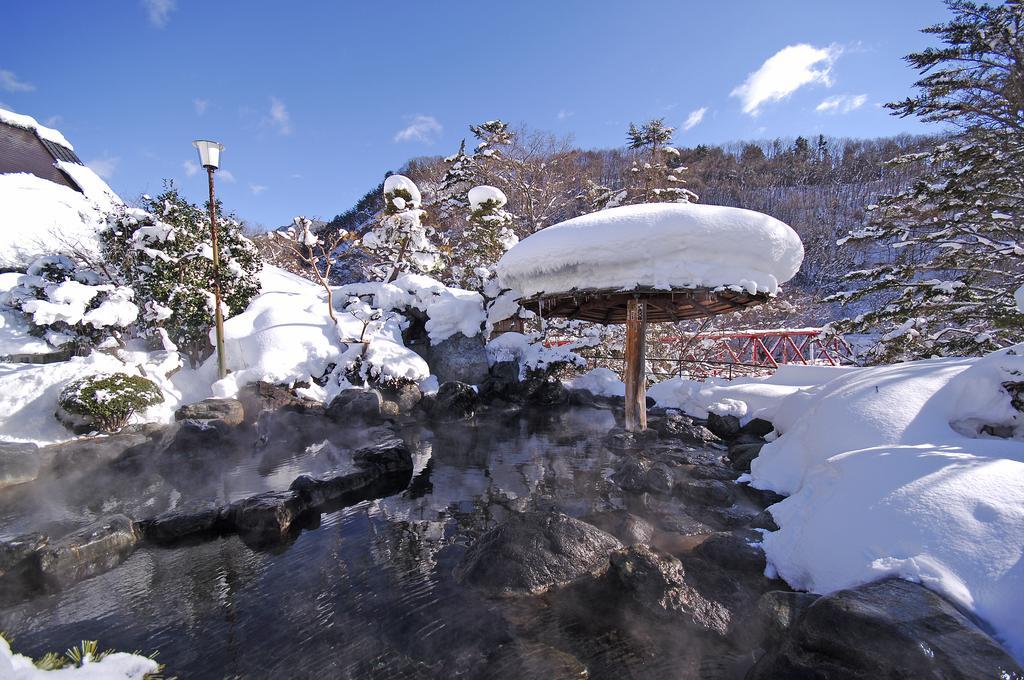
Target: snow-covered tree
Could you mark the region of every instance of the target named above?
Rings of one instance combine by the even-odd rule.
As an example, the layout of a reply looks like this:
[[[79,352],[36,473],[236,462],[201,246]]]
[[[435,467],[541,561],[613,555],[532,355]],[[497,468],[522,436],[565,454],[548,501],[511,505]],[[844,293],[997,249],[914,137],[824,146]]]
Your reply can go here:
[[[907,61],[922,74],[916,96],[888,105],[896,114],[952,124],[960,129],[930,152],[897,158],[892,164],[923,163],[929,174],[904,192],[884,197],[871,209],[867,226],[842,240],[850,247],[863,247],[872,266],[850,273],[847,278],[862,285],[834,297],[849,303],[871,304],[871,309],[841,324],[842,330],[882,334],[870,353],[872,360],[887,361],[937,355],[976,355],[1022,340],[1024,316],[1016,307],[1014,293],[1024,282],[1024,63],[1024,4],[1012,1],[996,7],[958,0],[947,1],[954,18],[924,31],[942,38],[943,46],[908,55]]]
[[[475,155],[468,155],[465,151],[465,140],[463,140],[457,153],[444,159],[447,169],[438,189],[438,198],[435,204],[441,218],[444,219],[463,212],[469,207],[468,191],[476,182],[476,168]]]
[[[507,203],[507,198],[501,190],[491,186],[484,185],[472,188],[468,193],[470,212],[467,226],[464,232],[464,247],[460,254],[457,275],[461,285],[479,290],[490,276],[491,269],[506,251],[519,241],[512,228],[513,217],[504,207]]]
[[[144,330],[161,337],[166,347],[172,344],[189,357],[193,367],[212,352],[209,334],[214,322],[215,302],[215,282],[219,274],[224,317],[228,318],[245,310],[260,288],[258,276],[262,263],[255,246],[245,237],[240,223],[217,207],[217,223],[220,252],[220,271],[214,269],[209,212],[185,200],[172,184],[156,198],[144,197],[142,210],[127,210],[112,218],[108,227],[101,235],[103,254],[110,274],[135,290],[136,302],[144,310],[138,321]]]
[[[631,122],[627,135],[629,148],[638,152],[630,171],[631,177],[630,185],[625,202],[632,203],[665,202],[680,203],[697,202],[698,196],[687,188],[681,174],[687,170],[681,163],[679,151],[670,145],[675,128],[666,126],[663,119],[653,119],[639,126]]]
[[[286,248],[307,267],[315,279],[325,289],[328,314],[332,321],[337,323],[333,302],[333,288],[330,282],[331,271],[340,258],[340,251],[344,244],[354,240],[354,236],[344,229],[333,230],[328,240],[315,232],[313,221],[303,216],[293,218],[293,224],[288,229],[275,232],[278,238],[282,240]]]
[[[471,125],[470,130],[479,141],[474,154],[486,157],[501,154],[501,148],[512,144],[514,140],[514,133],[509,129],[508,124],[498,119],[494,119],[478,125]]]
[[[393,281],[403,272],[411,270],[421,272],[431,271],[440,264],[438,249],[430,242],[434,230],[423,223],[425,212],[421,207],[422,201],[420,191],[414,182],[406,176],[396,174],[386,178],[383,188],[385,207],[380,216],[378,224],[363,237],[363,246],[371,251],[384,261],[384,268],[377,272],[382,276],[387,271],[386,281]]]

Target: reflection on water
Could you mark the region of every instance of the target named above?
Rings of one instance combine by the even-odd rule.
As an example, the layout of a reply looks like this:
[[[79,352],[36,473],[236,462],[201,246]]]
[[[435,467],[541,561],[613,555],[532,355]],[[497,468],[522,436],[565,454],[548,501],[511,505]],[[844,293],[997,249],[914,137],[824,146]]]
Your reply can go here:
[[[120,567],[63,591],[0,610],[0,629],[15,634],[19,651],[35,655],[87,638],[121,649],[158,650],[170,673],[182,678],[261,677],[294,678],[575,677],[584,663],[592,677],[693,677],[699,657],[676,632],[644,630],[644,624],[619,620],[597,602],[555,596],[520,602],[492,602],[453,582],[451,571],[473,538],[517,510],[558,509],[575,517],[627,506],[607,477],[616,457],[600,443],[614,421],[607,410],[571,409],[536,418],[491,416],[484,423],[418,427],[401,432],[415,452],[416,474],[405,492],[324,515],[319,527],[303,532],[290,546],[274,552],[254,552],[234,536],[170,548],[142,546]],[[3,533],[75,527],[112,511],[143,518],[190,499],[228,500],[263,490],[285,488],[297,474],[344,468],[350,451],[372,439],[373,433],[331,431],[322,419],[292,414],[250,434],[247,440],[204,455],[218,457],[215,474],[202,462],[144,465],[70,483],[47,483],[0,504]],[[678,653],[665,654],[665,637],[671,638]]]

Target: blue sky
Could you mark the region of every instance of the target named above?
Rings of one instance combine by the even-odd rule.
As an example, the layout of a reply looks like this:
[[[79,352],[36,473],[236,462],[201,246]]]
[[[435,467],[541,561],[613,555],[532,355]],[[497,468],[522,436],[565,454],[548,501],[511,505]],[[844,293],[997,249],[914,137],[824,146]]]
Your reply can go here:
[[[327,219],[349,207],[360,195],[412,156],[453,153],[469,124],[496,117],[572,136],[579,145],[591,148],[623,145],[627,123],[661,116],[677,128],[676,145],[817,134],[871,137],[931,129],[890,115],[879,104],[908,96],[915,75],[900,57],[931,43],[919,30],[948,16],[940,0],[787,1],[633,1],[403,2],[311,2],[144,0],[75,3],[38,0],[5,7],[6,31],[0,50],[0,106],[47,121],[65,133],[81,156],[127,198],[160,190],[163,178],[173,178],[193,200],[202,200],[206,178],[197,171],[191,139],[211,137],[227,145],[217,188],[227,207],[253,223],[278,227],[299,213]]]

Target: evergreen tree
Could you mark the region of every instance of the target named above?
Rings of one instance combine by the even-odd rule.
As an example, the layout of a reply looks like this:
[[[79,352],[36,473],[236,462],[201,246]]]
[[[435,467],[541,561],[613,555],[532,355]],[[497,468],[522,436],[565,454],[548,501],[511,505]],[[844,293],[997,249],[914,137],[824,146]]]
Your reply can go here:
[[[669,202],[680,203],[695,202],[699,199],[695,193],[684,187],[685,181],[679,176],[687,169],[682,166],[679,151],[670,145],[675,129],[665,125],[663,119],[653,119],[638,127],[631,122],[627,134],[628,148],[640,152],[641,158],[635,160],[631,169],[631,182],[625,203]],[[646,159],[642,158],[644,151],[650,154]]]
[[[392,175],[386,178],[383,187],[385,206],[380,215],[378,224],[363,237],[362,245],[377,255],[385,265],[376,272],[383,278],[387,270],[386,282],[394,281],[402,272],[410,271],[427,272],[437,267],[440,262],[437,248],[430,242],[434,230],[423,223],[425,211],[421,209],[422,198],[419,189],[411,179],[402,175]]]
[[[496,119],[477,125],[471,125],[470,130],[479,141],[474,154],[486,157],[500,154],[501,147],[510,145],[514,139],[514,134],[503,121]]]
[[[513,217],[504,207],[507,203],[507,198],[501,190],[487,185],[472,188],[468,194],[471,210],[464,235],[465,249],[460,258],[460,264],[455,274],[461,286],[483,291],[486,282],[490,277],[493,266],[507,250],[517,243],[518,239],[512,229]]]
[[[220,253],[220,271],[214,269],[208,206],[201,208],[185,200],[170,182],[164,192],[155,198],[144,197],[142,210],[129,210],[118,216],[101,236],[104,259],[135,292],[135,302],[145,310],[139,320],[144,330],[163,338],[166,347],[171,342],[188,357],[193,367],[213,352],[209,335],[214,322],[215,281],[219,275],[224,318],[243,312],[260,289],[258,274],[263,265],[254,244],[243,235],[242,225],[230,215],[225,215],[217,201],[217,224]]]
[[[886,361],[936,355],[977,355],[1021,340],[1024,317],[1016,307],[1013,294],[1024,282],[1024,70],[1023,4],[1015,0],[995,7],[961,0],[947,0],[954,17],[948,22],[924,30],[941,38],[943,46],[908,55],[907,61],[924,76],[916,84],[918,95],[887,106],[897,114],[955,125],[960,130],[928,153],[896,158],[892,164],[924,163],[929,174],[906,191],[882,198],[872,210],[866,227],[843,240],[862,245],[881,262],[846,276],[863,287],[834,297],[849,302],[867,300],[873,308],[840,326],[846,330],[883,333],[871,353],[873,360]],[[888,248],[895,257],[881,257]]]
[[[457,214],[463,213],[469,206],[467,194],[470,188],[475,184],[477,175],[475,157],[465,153],[465,140],[461,141],[459,151],[455,154],[444,159],[448,167],[438,189],[438,197],[436,203],[441,218],[445,219]]]

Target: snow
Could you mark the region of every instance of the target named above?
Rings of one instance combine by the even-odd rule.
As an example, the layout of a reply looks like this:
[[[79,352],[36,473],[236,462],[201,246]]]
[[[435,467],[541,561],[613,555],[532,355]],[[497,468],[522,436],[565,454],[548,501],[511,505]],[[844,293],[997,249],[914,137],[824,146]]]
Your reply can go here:
[[[778,286],[796,275],[803,257],[803,246],[793,229],[770,216],[743,209],[708,205],[662,203],[617,207],[570,219],[529,236],[507,252],[496,266],[502,286],[515,289],[527,296],[591,289],[632,289],[642,285],[662,289],[696,287],[736,287],[751,292],[777,293]]]
[[[490,364],[515,360],[520,366],[520,379],[526,378],[529,371],[544,370],[553,364],[564,362],[584,368],[587,362],[572,351],[579,346],[572,344],[551,347],[546,347],[537,334],[526,335],[518,332],[507,332],[499,335],[486,344],[486,350]]]
[[[1014,295],[1017,308],[1018,312],[1024,313],[1024,284],[1015,291]]]
[[[396,174],[388,176],[385,180],[383,190],[385,194],[393,194],[398,190],[405,190],[411,197],[411,208],[416,209],[420,207],[422,200],[420,192],[416,184],[406,176]],[[396,207],[401,210],[405,205],[399,206],[396,202]],[[402,199],[403,205],[406,199]]]
[[[710,412],[719,415],[733,415],[745,422],[757,417],[775,422],[776,410],[784,398],[857,369],[842,367],[810,365],[782,365],[772,376],[765,378],[738,378],[731,381],[720,378],[711,378],[702,382],[681,378],[674,378],[652,385],[646,393],[662,407],[679,409],[695,417],[706,418]]]
[[[473,212],[477,211],[488,201],[492,201],[496,204],[494,208],[500,208],[507,204],[507,198],[503,191],[495,187],[487,185],[482,185],[471,188],[468,193],[468,198]]]
[[[625,385],[611,369],[600,367],[576,377],[570,383],[570,387],[574,389],[587,389],[596,396],[625,396]]]
[[[986,621],[1018,660],[1024,659],[1024,558],[1024,416],[1014,409],[1003,385],[1020,381],[1024,371],[1024,344],[980,358],[945,358],[851,370],[817,386],[798,388],[769,409],[777,437],[764,446],[752,464],[751,485],[791,495],[769,509],[781,529],[765,534],[763,542],[771,574],[777,574],[793,587],[825,594],[892,575],[920,582]]]
[[[0,122],[5,123],[12,126],[35,131],[38,136],[43,139],[65,147],[73,152],[73,147],[67,140],[58,130],[44,126],[36,121],[33,117],[26,115],[17,113],[0,108]]]
[[[109,654],[98,661],[94,661],[87,654],[83,660],[81,666],[49,671],[39,670],[30,658],[13,652],[7,640],[0,636],[0,678],[10,680],[141,680],[148,674],[156,673],[159,669],[159,663],[142,655],[117,652]]]
[[[66,186],[57,184],[27,173],[0,174],[0,268],[22,269],[39,256],[67,252],[71,245],[92,253],[98,250],[97,232],[105,225],[104,215],[101,209],[86,196]]]
[[[103,179],[87,166],[81,164],[59,160],[54,165],[70,176],[73,181],[81,188],[84,195],[102,211],[108,212],[124,205],[122,201]]]

